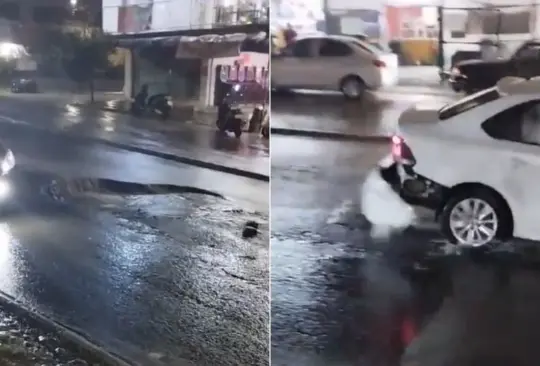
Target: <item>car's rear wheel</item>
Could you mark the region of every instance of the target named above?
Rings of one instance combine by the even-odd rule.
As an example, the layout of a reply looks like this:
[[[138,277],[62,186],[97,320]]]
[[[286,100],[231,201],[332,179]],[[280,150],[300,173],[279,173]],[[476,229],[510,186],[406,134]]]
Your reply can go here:
[[[344,96],[348,99],[354,100],[358,100],[362,98],[366,90],[366,86],[364,82],[360,77],[356,76],[349,76],[344,78],[340,85],[340,89]]]
[[[501,199],[493,192],[487,189],[483,189],[479,188],[468,191],[458,192],[448,200],[439,218],[442,232],[449,241],[456,244],[474,248],[487,248],[493,246],[498,239],[505,238],[509,233],[509,228],[511,225],[511,215],[508,208]]]

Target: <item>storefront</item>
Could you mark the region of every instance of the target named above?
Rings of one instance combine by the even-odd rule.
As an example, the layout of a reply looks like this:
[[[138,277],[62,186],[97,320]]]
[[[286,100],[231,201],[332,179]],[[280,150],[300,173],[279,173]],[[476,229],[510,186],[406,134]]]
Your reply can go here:
[[[124,91],[126,97],[133,97],[143,84],[149,85],[150,93],[169,93],[173,99],[183,102],[192,102],[202,105],[210,106],[218,103],[220,97],[230,85],[221,81],[219,75],[223,67],[244,67],[246,76],[248,68],[250,76],[253,70],[260,74],[264,70],[268,70],[269,59],[268,50],[268,36],[266,32],[257,33],[213,34],[207,34],[200,36],[175,36],[155,37],[143,39],[137,38],[119,40],[119,46],[126,49],[125,77],[126,81]]]

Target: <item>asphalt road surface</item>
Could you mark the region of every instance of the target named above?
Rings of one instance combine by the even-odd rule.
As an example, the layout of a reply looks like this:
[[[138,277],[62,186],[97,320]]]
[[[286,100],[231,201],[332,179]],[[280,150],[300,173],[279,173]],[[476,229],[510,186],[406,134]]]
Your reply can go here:
[[[533,311],[540,298],[533,289],[540,283],[540,275],[534,270],[523,269],[521,259],[503,253],[498,261],[490,257],[480,267],[478,259],[470,260],[468,256],[425,257],[426,250],[441,239],[431,222],[382,238],[371,237],[371,226],[360,213],[360,189],[363,181],[380,157],[388,152],[388,146],[382,145],[272,135],[272,212],[271,233],[272,327],[272,365],[341,365],[386,366],[399,365],[404,354],[408,365],[462,365],[489,364],[502,360],[508,364],[533,365],[522,360],[537,360],[532,342],[524,342],[534,331],[526,331],[528,322],[536,324],[538,313]],[[274,102],[273,120],[286,124],[291,114],[311,127],[315,121],[323,128],[341,118],[338,123],[349,124],[357,131],[362,128],[362,106],[345,105],[337,99],[323,100],[317,98],[306,104],[302,112],[293,111],[294,102]],[[372,104],[367,107],[379,116],[393,116],[411,104],[397,101],[394,110],[388,110],[393,104]],[[364,122],[373,126],[392,126],[393,120],[380,118]],[[416,101],[423,101],[423,96],[411,96]],[[511,267],[505,264],[508,258],[513,258]],[[504,280],[510,272],[511,281]],[[359,113],[348,113],[351,108]],[[501,323],[500,331],[494,324]],[[503,301],[509,296],[515,300]]]
[[[267,225],[268,185],[235,176],[192,167],[73,139],[68,135],[49,134],[25,124],[0,123],[0,137],[14,152],[18,163],[12,178],[14,206],[6,210],[0,228],[0,290],[17,299],[24,304],[84,333],[93,340],[146,366],[159,362],[170,365],[268,365],[268,248]],[[165,184],[196,187],[226,196],[226,200],[206,194],[172,194],[132,196],[137,191],[132,183]],[[122,195],[86,193],[73,189],[66,193],[75,178],[103,178],[121,181],[114,186]],[[14,105],[12,113],[30,124],[56,119],[46,112],[46,106],[40,109],[29,104],[24,115]],[[242,230],[249,219],[259,223],[260,234],[251,239],[242,239]],[[1,104],[0,110],[9,111],[9,106]]]

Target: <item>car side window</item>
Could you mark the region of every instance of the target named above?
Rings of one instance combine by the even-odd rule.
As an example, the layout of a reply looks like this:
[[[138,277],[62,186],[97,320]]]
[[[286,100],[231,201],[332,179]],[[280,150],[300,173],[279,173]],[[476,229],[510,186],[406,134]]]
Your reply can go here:
[[[516,56],[517,59],[540,59],[540,44],[530,44],[526,45],[517,51]]]
[[[491,137],[495,139],[522,143],[527,144],[540,145],[540,100],[533,100],[507,109],[491,117],[482,124],[483,130]]]
[[[292,48],[291,53],[292,56],[300,58],[307,58],[312,57],[315,55],[314,50],[314,46],[315,46],[312,39],[307,39],[303,40],[300,40],[295,43]]]
[[[320,49],[318,54],[322,57],[344,57],[352,54],[352,50],[350,46],[344,42],[336,40],[328,39],[324,39],[326,40],[322,40]]]

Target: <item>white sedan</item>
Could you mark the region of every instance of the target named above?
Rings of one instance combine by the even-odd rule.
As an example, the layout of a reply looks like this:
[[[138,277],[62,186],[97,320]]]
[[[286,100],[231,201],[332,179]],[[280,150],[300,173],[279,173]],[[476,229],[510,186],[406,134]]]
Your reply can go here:
[[[348,99],[360,99],[366,90],[375,90],[398,83],[398,60],[397,55],[380,49],[368,43],[351,36],[317,34],[312,35],[299,37],[280,54],[272,57],[271,85],[273,89],[306,89],[330,91],[341,91]]]
[[[540,239],[540,226],[538,222],[540,211],[540,77],[528,80],[517,78],[504,78],[494,87],[474,94],[440,108],[410,108],[401,115],[399,122],[399,134],[392,138],[391,154],[381,161],[376,171],[403,200],[412,206],[422,206],[433,210],[443,233],[452,243],[472,247],[483,247],[515,237],[536,241]],[[373,208],[364,207],[365,213],[369,220]]]

